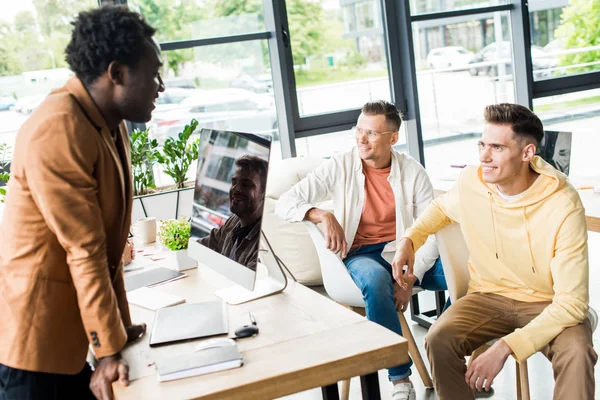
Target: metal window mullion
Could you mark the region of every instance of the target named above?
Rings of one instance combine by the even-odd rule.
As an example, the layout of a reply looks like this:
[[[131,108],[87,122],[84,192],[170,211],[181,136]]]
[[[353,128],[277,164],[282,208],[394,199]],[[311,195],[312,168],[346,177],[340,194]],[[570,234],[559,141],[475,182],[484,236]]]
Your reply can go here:
[[[237,43],[247,41],[252,41],[267,40],[271,38],[271,32],[268,31],[264,32],[259,32],[236,35],[206,38],[204,39],[196,39],[176,41],[166,42],[160,44],[161,50],[166,51],[179,50],[197,47],[216,45]]]
[[[529,12],[526,0],[512,0],[513,7],[509,13],[510,26],[512,37],[513,67],[515,102],[531,109],[533,106],[533,79],[531,53],[531,40],[530,35]]]
[[[471,15],[486,14],[495,12],[508,11],[513,10],[514,5],[509,3],[508,4],[495,6],[482,7],[451,11],[445,11],[432,13],[418,14],[410,17],[410,21],[413,22],[425,21],[439,19],[449,19],[455,17],[467,16]]]
[[[408,153],[424,166],[425,162],[419,105],[411,22],[409,0],[400,1],[394,0],[383,0],[382,10],[388,58],[390,85],[393,101],[404,115]]]
[[[268,43],[273,83],[274,98],[280,135],[282,158],[296,157],[295,134],[295,123],[299,116],[291,45],[285,1],[263,0],[264,19],[266,28],[270,35]]]
[[[554,78],[537,81],[533,82],[533,97],[538,98],[575,92],[600,88],[600,71],[592,72]]]

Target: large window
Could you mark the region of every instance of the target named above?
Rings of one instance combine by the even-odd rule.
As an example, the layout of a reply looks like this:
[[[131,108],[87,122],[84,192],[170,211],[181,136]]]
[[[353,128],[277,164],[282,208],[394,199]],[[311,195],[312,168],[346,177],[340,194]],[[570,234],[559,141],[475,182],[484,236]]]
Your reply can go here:
[[[546,130],[572,132],[572,141],[570,159],[570,176],[577,181],[586,182],[585,177],[597,177],[600,165],[596,153],[600,146],[600,136],[597,128],[600,123],[600,89],[585,91],[535,99],[533,103],[535,112],[541,119]]]
[[[513,61],[511,47],[511,37],[507,11],[455,17],[455,23],[449,24],[443,18],[413,23],[413,39],[417,69],[417,84],[426,167],[433,178],[443,178],[455,174],[452,166],[470,163],[477,154],[475,143],[481,132],[483,124],[483,110],[486,105],[503,102],[514,102]]]
[[[295,77],[298,109],[300,117],[360,108],[368,100],[391,98],[385,44],[383,37],[381,4],[380,0],[348,0],[332,1],[286,0]]]
[[[536,80],[546,77],[557,77],[568,75],[600,70],[600,47],[598,26],[600,26],[600,1],[594,0],[568,0],[542,1],[531,1],[530,8],[530,23],[533,69],[545,70],[543,74],[533,75]]]
[[[15,142],[16,134],[24,122],[50,91],[63,85],[72,74],[66,63],[64,50],[69,41],[72,27],[69,23],[79,11],[98,6],[98,0],[56,0],[52,2],[33,0],[24,0],[17,2],[3,2],[0,20],[0,143],[5,143],[12,147]]]
[[[242,2],[234,0],[208,0],[204,1],[192,0],[127,0],[130,9],[141,13],[151,25],[157,29],[157,37],[160,42],[168,42],[181,40],[200,39],[223,36],[237,35],[257,32],[265,30],[262,4],[262,0],[250,0]]]

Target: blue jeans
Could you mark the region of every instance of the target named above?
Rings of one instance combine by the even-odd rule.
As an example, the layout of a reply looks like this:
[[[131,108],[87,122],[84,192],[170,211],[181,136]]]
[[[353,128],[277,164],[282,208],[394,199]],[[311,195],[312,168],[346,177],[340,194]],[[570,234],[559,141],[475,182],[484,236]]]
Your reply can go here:
[[[350,251],[344,262],[354,281],[361,290],[366,307],[366,318],[387,328],[402,336],[401,327],[394,301],[393,292],[393,279],[391,265],[381,257],[381,253],[387,242],[377,244],[361,246]],[[414,284],[433,291],[448,290],[441,262],[439,257],[433,266],[425,274],[422,281]],[[388,379],[393,382],[409,377],[411,373],[412,359],[408,363],[388,369]]]

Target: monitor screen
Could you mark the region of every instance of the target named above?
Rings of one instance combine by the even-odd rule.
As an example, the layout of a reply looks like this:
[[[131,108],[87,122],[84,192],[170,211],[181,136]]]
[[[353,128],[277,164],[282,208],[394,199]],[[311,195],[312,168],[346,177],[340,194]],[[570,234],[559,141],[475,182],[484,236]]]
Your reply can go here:
[[[192,238],[198,241],[208,252],[203,254],[207,264],[226,264],[232,261],[253,271],[257,269],[260,235],[271,141],[256,135],[219,130],[202,129],[200,133],[200,143],[192,215]],[[214,252],[221,256],[216,258]]]
[[[564,174],[569,175],[571,150],[572,132],[544,131],[544,137],[537,150],[536,154],[543,158],[547,162]]]

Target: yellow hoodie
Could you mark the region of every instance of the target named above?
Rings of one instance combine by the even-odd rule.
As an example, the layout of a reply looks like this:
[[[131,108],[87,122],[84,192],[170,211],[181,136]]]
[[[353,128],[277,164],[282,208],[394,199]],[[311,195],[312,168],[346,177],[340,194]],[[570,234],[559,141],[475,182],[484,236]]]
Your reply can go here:
[[[566,328],[582,322],[587,317],[589,295],[587,231],[584,208],[577,192],[567,180],[565,175],[557,171],[537,155],[530,163],[531,168],[541,175],[519,200],[510,203],[499,196],[495,185],[485,183],[481,175],[481,167],[467,167],[449,192],[435,200],[404,235],[413,241],[415,252],[429,236],[446,225],[455,222],[460,224],[470,255],[468,265],[470,273],[469,292],[495,293],[513,299],[526,302],[553,301],[542,313],[523,328],[518,329],[503,338],[512,350],[515,358],[521,362],[545,346]]]

